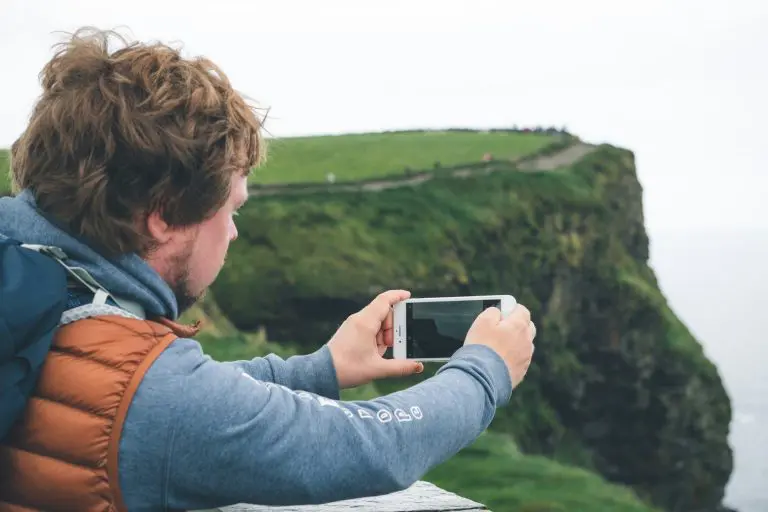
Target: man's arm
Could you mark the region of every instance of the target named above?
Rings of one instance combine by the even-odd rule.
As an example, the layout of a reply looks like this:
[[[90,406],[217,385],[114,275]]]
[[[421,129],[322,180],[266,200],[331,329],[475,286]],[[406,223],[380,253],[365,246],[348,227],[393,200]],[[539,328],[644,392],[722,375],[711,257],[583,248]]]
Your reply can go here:
[[[201,509],[241,502],[280,505],[320,503],[388,493],[406,488],[435,466],[473,442],[489,425],[497,407],[508,402],[511,392],[509,373],[503,360],[486,346],[465,346],[433,377],[411,388],[370,401],[340,402],[256,380],[233,365],[220,364],[203,357],[195,343],[187,340],[183,353],[177,349],[172,361],[160,358],[146,376],[129,411],[121,447],[121,483],[128,508],[145,504],[150,487],[160,494],[150,501],[172,509]],[[184,372],[180,378],[169,377],[167,369],[176,364],[171,373]],[[151,484],[157,475],[163,485]],[[166,419],[158,416],[168,410]]]
[[[284,360],[275,354],[271,354],[265,357],[258,357],[251,360],[228,362],[223,364],[235,366],[257,380],[275,383],[294,390],[305,390],[325,397],[339,399],[339,386],[329,347],[325,345],[312,354],[292,356]]]

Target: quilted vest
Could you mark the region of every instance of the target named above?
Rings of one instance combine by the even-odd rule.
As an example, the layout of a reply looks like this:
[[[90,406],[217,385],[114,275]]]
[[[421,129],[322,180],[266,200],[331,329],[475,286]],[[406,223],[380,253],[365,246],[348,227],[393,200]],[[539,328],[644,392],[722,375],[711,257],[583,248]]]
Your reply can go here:
[[[151,321],[108,315],[83,319],[59,327],[33,396],[27,405],[25,413],[0,448],[0,512],[65,511],[126,511],[119,485],[118,458],[122,428],[133,397],[148,369],[160,354],[179,336],[189,337],[198,330],[163,319]]]

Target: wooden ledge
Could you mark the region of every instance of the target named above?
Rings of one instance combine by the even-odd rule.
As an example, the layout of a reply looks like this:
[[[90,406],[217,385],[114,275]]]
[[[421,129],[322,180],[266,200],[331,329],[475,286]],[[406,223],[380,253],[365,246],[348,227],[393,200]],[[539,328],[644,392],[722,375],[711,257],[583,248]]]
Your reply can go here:
[[[405,490],[381,496],[340,501],[319,505],[287,506],[265,506],[241,504],[215,509],[211,512],[346,512],[376,511],[381,512],[402,512],[489,511],[485,506],[442,489],[430,483],[420,481]]]

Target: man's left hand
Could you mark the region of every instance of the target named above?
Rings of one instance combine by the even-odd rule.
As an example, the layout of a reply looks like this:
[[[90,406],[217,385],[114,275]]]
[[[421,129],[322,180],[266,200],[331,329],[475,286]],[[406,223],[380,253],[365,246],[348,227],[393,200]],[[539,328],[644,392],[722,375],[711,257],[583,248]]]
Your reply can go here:
[[[392,307],[397,303],[410,297],[410,292],[403,290],[391,290],[382,293],[363,309],[347,318],[328,343],[337,375],[340,389],[352,388],[381,378],[394,377],[402,377],[423,372],[423,364],[416,361],[387,359],[383,358],[385,351],[393,345],[393,316]]]

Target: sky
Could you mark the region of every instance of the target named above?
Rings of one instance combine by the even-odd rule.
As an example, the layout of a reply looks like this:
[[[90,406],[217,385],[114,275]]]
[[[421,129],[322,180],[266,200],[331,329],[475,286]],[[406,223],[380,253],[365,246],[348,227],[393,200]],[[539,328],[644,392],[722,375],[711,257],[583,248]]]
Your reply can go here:
[[[768,229],[768,207],[760,201],[768,185],[766,136],[768,121],[768,65],[764,62],[768,49],[768,3],[759,0],[703,1],[648,0],[641,2],[539,0],[532,2],[493,0],[364,0],[267,0],[199,2],[133,0],[129,3],[112,1],[5,0],[0,19],[0,48],[5,68],[0,98],[0,147],[9,145],[22,130],[39,91],[38,73],[64,34],[84,25],[118,29],[133,39],[166,41],[182,47],[186,55],[205,55],[220,64],[239,90],[270,111],[266,127],[272,136],[371,131],[402,128],[495,127],[538,124],[563,126],[590,142],[607,142],[634,150],[644,194],[646,221],[650,232],[715,228]]]
[[[763,200],[768,189],[768,3],[764,0],[646,0],[633,2],[610,0],[383,0],[220,0],[208,2],[161,0],[0,0],[0,40],[4,76],[0,84],[0,147],[8,147],[23,129],[39,91],[38,73],[52,54],[51,46],[79,27],[117,28],[134,39],[157,40],[182,46],[186,55],[205,55],[220,65],[240,91],[270,110],[266,127],[273,137],[415,128],[482,128],[527,125],[564,126],[589,142],[613,144],[634,150],[643,192],[645,220],[651,239],[651,259],[666,295],[717,363],[735,400],[734,440],[739,460],[729,496],[747,512],[762,508],[746,504],[763,492],[762,474],[768,475],[765,450],[754,444],[756,428],[765,430],[758,418],[768,410],[765,390],[753,387],[761,380],[768,360],[762,317],[767,305],[768,274],[763,263],[768,255],[768,207]]]

